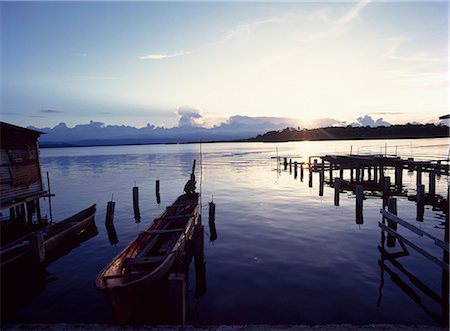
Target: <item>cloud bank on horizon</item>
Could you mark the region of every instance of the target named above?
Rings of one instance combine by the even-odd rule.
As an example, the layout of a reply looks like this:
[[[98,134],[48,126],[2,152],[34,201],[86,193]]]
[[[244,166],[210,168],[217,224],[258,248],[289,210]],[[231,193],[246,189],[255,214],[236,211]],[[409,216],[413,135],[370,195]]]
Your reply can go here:
[[[123,125],[107,125],[103,122],[91,121],[87,124],[79,124],[73,127],[69,127],[62,122],[51,128],[37,128],[32,126],[28,128],[47,133],[39,138],[41,143],[63,144],[92,144],[155,143],[174,143],[198,141],[210,141],[231,140],[251,138],[269,131],[284,129],[288,127],[299,128],[315,128],[337,126],[349,126],[358,127],[367,126],[374,127],[391,125],[382,118],[374,119],[369,115],[359,116],[356,121],[349,123],[330,118],[317,119],[312,127],[301,126],[299,121],[291,118],[269,117],[253,117],[238,115],[229,117],[225,122],[209,127],[204,126],[207,121],[202,114],[194,109],[183,108],[177,111],[179,118],[178,126],[167,128],[149,124],[141,128]]]

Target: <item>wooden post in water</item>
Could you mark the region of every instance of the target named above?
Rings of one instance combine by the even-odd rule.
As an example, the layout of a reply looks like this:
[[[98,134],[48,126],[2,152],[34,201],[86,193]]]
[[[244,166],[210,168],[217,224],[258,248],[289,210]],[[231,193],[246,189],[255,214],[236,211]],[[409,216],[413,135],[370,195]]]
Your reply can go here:
[[[339,206],[340,188],[342,179],[338,178],[337,177],[334,181],[334,204],[335,206]]]
[[[331,183],[333,180],[333,167],[334,165],[331,161],[329,164],[329,182]]]
[[[350,169],[350,181],[353,182],[354,180],[354,170],[352,166]]]
[[[360,179],[362,183],[364,181],[365,171],[364,166],[362,166],[361,169],[361,174],[360,172],[361,177]]]
[[[378,168],[375,164],[374,169],[374,182],[377,183],[378,183]]]
[[[448,330],[449,328],[449,287],[449,271],[444,268],[442,270],[442,315],[443,317],[442,326]],[[447,211],[444,228],[444,240],[448,248],[449,242],[449,216]],[[443,262],[449,264],[449,252],[443,248]],[[448,201],[448,194],[447,196],[447,203]],[[449,188],[447,191],[449,192]]]
[[[284,170],[287,170],[287,157],[284,157],[284,163],[283,161],[284,166]]]
[[[389,197],[388,200],[388,211],[396,215],[397,215],[397,199],[394,197]],[[396,240],[394,236],[393,236],[388,233],[387,240],[387,246],[393,248],[391,247],[395,247]],[[395,231],[397,230],[397,223],[392,221],[388,218],[388,227]]]
[[[298,163],[296,160],[294,163],[294,178],[297,179],[298,175]]]
[[[429,175],[429,195],[430,199],[434,199],[436,190],[436,174],[434,170],[430,170]]]
[[[49,211],[50,217],[50,223],[54,222],[53,221],[52,215],[51,200],[51,192],[50,183],[49,172],[47,172],[47,178],[48,194]]]
[[[417,165],[416,174],[417,174],[416,181],[416,189],[418,190],[420,185],[422,185],[422,169],[420,165]]]
[[[344,174],[344,168],[342,164],[340,164],[339,167],[339,177],[342,181],[343,180]]]
[[[324,169],[323,165],[324,165],[322,162],[322,166],[319,173],[319,196],[323,196],[324,184]]]
[[[313,171],[316,172],[317,172],[317,159],[314,159]]]
[[[133,204],[134,216],[136,223],[139,223],[140,221],[139,201],[139,188],[136,186],[134,186],[132,190],[133,194]]]
[[[425,191],[425,187],[424,185],[420,185],[417,190],[416,200],[417,210],[417,215],[416,220],[420,222],[423,222],[424,214],[424,207]]]
[[[371,166],[368,166],[367,168],[368,176],[368,180],[371,181],[372,179],[372,175]]]
[[[361,175],[361,170],[359,166],[357,166],[356,169],[356,182],[359,183],[360,183],[361,179],[360,181]]]
[[[385,166],[381,165],[379,167],[379,175],[380,183],[384,183],[384,167]]]
[[[395,184],[397,192],[401,192],[402,188],[402,182],[403,168],[401,165],[395,167]]]
[[[155,183],[155,193],[157,204],[160,204],[161,203],[160,194],[160,181],[158,178]]]
[[[300,165],[300,179],[303,183],[304,173],[303,162],[301,162]]]
[[[33,263],[40,265],[44,263],[45,263],[45,245],[43,233],[42,231],[36,231],[30,238],[30,242],[31,254]]]
[[[408,172],[413,172],[414,168],[414,158],[408,158],[409,163],[408,164]]]
[[[311,189],[313,186],[313,179],[312,174],[312,170],[310,167],[309,172],[309,178],[308,185]]]
[[[387,176],[383,178],[383,206],[386,206],[388,202],[388,197],[389,197],[391,192],[390,191],[390,178],[391,177]]]
[[[363,191],[363,186],[361,185],[356,185],[356,224],[363,224],[363,200],[364,196]]]
[[[289,172],[292,173],[292,159],[289,159]]]
[[[35,200],[36,210],[36,211],[38,223],[41,223],[43,221],[41,213],[40,205],[40,201],[41,200],[37,199]]]
[[[114,221],[114,218],[115,202],[112,200],[107,203],[106,217],[105,220],[105,224],[108,225],[112,225]]]
[[[186,322],[186,280],[184,274],[180,273],[170,273],[168,279],[168,318],[171,324],[180,325],[184,325]]]

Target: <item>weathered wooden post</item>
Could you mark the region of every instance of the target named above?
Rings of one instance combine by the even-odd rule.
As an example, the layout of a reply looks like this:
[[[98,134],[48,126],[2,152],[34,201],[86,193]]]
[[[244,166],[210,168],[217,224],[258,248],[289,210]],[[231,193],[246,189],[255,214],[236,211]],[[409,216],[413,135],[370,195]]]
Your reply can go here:
[[[367,168],[368,176],[368,180],[371,181],[372,179],[372,173],[371,166],[368,166]]]
[[[437,177],[440,178],[441,176],[441,169],[442,161],[440,160],[438,160],[437,163],[435,170]]]
[[[40,204],[40,203],[39,199],[36,199],[35,202],[36,207],[36,211],[38,223],[44,222],[43,221],[41,213]]]
[[[334,204],[335,206],[339,206],[340,188],[341,184],[341,180],[340,178],[336,178],[334,182]]]
[[[323,163],[319,173],[319,196],[323,196],[324,186],[324,170]]]
[[[356,224],[363,224],[363,200],[364,196],[363,191],[363,186],[361,185],[356,185]]]
[[[416,216],[417,221],[422,222],[423,222],[424,214],[425,187],[424,185],[420,185],[417,189],[416,201],[417,209],[417,218]]]
[[[385,166],[381,165],[379,167],[379,175],[380,183],[384,183],[384,167]]]
[[[391,177],[387,176],[383,178],[383,206],[386,206],[388,202],[388,198],[390,195],[391,194],[390,189],[390,178]]]
[[[313,181],[312,170],[310,167],[309,172],[309,178],[308,185],[311,189],[313,186]]]
[[[375,164],[374,169],[374,174],[373,172],[374,178],[374,182],[377,183],[378,183],[378,171],[379,171],[377,166]]]
[[[350,181],[353,182],[354,180],[354,170],[352,166],[350,169]]]
[[[161,203],[160,192],[160,181],[158,178],[155,183],[155,193],[157,204],[160,204]]]
[[[36,231],[30,238],[30,244],[32,260],[35,263],[39,265],[45,263],[45,245],[43,233],[42,231]]]
[[[298,175],[298,163],[296,160],[294,163],[294,178],[297,179]]]
[[[365,173],[365,169],[364,164],[361,168],[361,172],[360,174],[361,178],[360,176],[360,181],[363,182],[364,180]]]
[[[444,268],[442,270],[442,314],[443,318],[442,325],[447,329],[449,329],[449,293],[449,271]],[[447,213],[444,226],[444,240],[448,248],[449,242],[449,226],[448,211]],[[443,249],[443,259],[444,263],[449,264],[449,252],[445,249]],[[447,196],[447,202],[448,200],[448,194]]]
[[[408,160],[408,172],[413,172],[414,168],[414,158],[410,158],[406,159]]]
[[[303,162],[301,162],[300,165],[300,179],[303,183],[304,173]]]
[[[283,162],[284,166],[284,170],[287,170],[287,163],[288,165],[287,161],[287,157],[284,157],[284,164]]]
[[[317,172],[317,159],[314,159],[313,171],[316,172]]]
[[[289,172],[292,173],[292,159],[289,159]]]
[[[419,186],[422,185],[422,169],[420,165],[417,165],[416,172],[417,177],[416,178],[416,187],[418,191]]]
[[[206,292],[206,270],[205,265],[204,242],[204,229],[203,225],[195,226],[194,233],[194,253],[195,275],[195,290],[194,297],[198,298],[202,297]],[[212,231],[210,225],[210,232]]]
[[[134,186],[132,190],[133,194],[133,204],[134,216],[136,223],[139,223],[140,221],[139,201],[139,190],[137,186]]]
[[[329,162],[329,182],[331,183],[333,180],[333,168],[334,164],[331,162]]]
[[[394,197],[389,197],[388,200],[388,211],[393,214],[397,215],[397,199]],[[388,233],[387,240],[387,246],[393,248],[391,247],[395,247],[396,240],[394,236],[393,236]],[[397,230],[397,223],[389,219],[388,220],[388,227],[395,231]]]
[[[209,201],[209,221],[210,237],[210,241],[215,241],[217,238],[217,234],[215,222],[215,205],[212,200],[210,203]],[[203,241],[203,236],[202,239]]]
[[[359,166],[357,166],[356,169],[356,181],[358,184],[361,180],[360,181],[361,175],[361,170]]]
[[[400,165],[395,168],[395,179],[396,187],[398,192],[401,192],[402,188],[402,183],[403,171],[403,167],[404,166]]]
[[[110,225],[113,224],[114,220],[114,219],[115,201],[109,201],[107,204],[107,206],[105,222],[106,225]]]
[[[434,199],[436,190],[436,174],[434,170],[430,170],[429,175],[429,195],[430,199]]]
[[[344,177],[344,168],[342,164],[340,164],[339,167],[339,177],[342,181]]]
[[[171,324],[180,325],[184,325],[186,321],[186,280],[184,274],[180,273],[170,273],[168,279],[168,318]]]

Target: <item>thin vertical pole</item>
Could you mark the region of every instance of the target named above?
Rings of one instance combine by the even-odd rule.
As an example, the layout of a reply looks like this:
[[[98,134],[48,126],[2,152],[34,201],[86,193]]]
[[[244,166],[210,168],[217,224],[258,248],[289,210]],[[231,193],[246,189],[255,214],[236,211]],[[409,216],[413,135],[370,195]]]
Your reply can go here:
[[[54,222],[53,221],[52,214],[51,197],[51,190],[50,183],[49,172],[46,172],[47,178],[48,194],[49,209],[50,219],[50,223]]]

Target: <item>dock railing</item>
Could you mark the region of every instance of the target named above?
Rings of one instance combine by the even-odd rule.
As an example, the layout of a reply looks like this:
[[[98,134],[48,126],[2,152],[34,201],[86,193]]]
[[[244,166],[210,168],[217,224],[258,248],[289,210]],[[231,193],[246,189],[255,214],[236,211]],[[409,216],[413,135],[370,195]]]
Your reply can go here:
[[[449,266],[448,262],[442,260],[436,257],[403,236],[398,233],[394,228],[380,222],[379,223],[379,227],[390,235],[394,237],[403,243],[407,245],[443,269],[448,272],[449,270]],[[449,246],[448,242],[441,240],[421,229],[400,218],[396,215],[389,211],[384,209],[380,209],[380,213],[389,221],[395,223],[404,227],[418,235],[427,237],[433,240],[435,245],[445,250],[448,254],[449,250]]]

